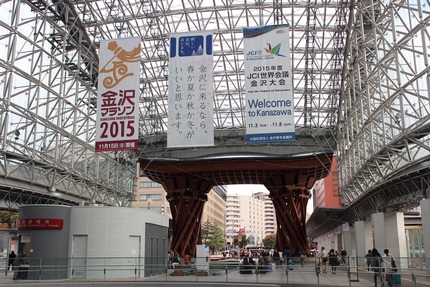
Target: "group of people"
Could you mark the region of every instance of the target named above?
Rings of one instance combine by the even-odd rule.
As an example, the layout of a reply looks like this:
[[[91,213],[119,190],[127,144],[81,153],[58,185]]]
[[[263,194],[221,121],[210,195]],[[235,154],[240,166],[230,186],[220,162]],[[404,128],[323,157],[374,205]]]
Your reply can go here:
[[[368,250],[368,254],[366,256],[366,260],[368,268],[368,271],[373,271],[374,275],[374,281],[375,287],[377,287],[378,281],[380,281],[381,286],[384,286],[384,277],[387,282],[388,286],[393,286],[393,275],[396,271],[393,267],[393,263],[394,259],[392,255],[390,254],[388,249],[384,249],[384,253],[382,256],[376,248],[371,249],[373,250]]]
[[[288,246],[287,246],[283,252],[284,260],[287,264],[287,265],[292,263],[292,258],[291,260],[292,255],[290,250]],[[301,250],[298,254],[295,254],[296,257],[298,255],[300,259],[300,263],[302,268],[304,267],[306,257],[307,257],[306,251],[305,250]]]
[[[395,266],[395,261],[392,255],[390,254],[388,249],[385,249],[382,256],[375,247],[371,250],[369,250],[365,257],[368,271],[374,273],[374,286],[377,287],[380,280],[380,286],[384,286],[384,277],[389,287],[390,286],[393,286],[394,274],[397,270],[392,266]],[[322,273],[327,273],[327,266],[330,265],[332,270],[332,274],[336,274],[336,267],[342,264],[346,264],[345,258],[347,257],[347,252],[342,248],[341,254],[338,254],[338,252],[331,248],[328,252],[323,246],[319,255],[321,260]]]
[[[339,254],[337,250],[331,249],[328,252],[323,246],[321,249],[320,256],[322,268],[322,273],[327,273],[327,265],[331,265],[332,274],[336,274],[337,266],[341,265],[342,264],[346,264],[347,251],[342,247],[341,253]]]
[[[258,262],[259,266],[260,264],[269,265],[270,261],[274,263],[276,268],[284,264],[290,267],[290,265],[294,265],[292,258],[293,257],[292,253],[287,246],[284,251],[280,253],[276,248],[272,251],[262,249],[257,251],[249,252],[251,251],[245,251],[240,252],[240,256],[242,261],[252,265]],[[294,257],[300,257],[300,263],[303,268],[304,266],[307,255],[305,250],[303,250],[299,253],[294,255]]]

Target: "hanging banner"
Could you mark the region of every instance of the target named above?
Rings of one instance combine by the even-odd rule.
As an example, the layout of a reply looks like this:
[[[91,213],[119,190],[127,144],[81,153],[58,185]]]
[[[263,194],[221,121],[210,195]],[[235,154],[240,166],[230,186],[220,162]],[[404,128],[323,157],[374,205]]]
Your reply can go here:
[[[141,47],[140,38],[121,38],[123,39],[106,40],[100,41],[100,56],[98,86],[97,109],[96,134],[96,141],[95,148],[96,152],[127,150],[133,150],[138,149],[139,121],[139,98]]]
[[[289,28],[286,24],[243,29],[244,37],[244,53],[246,104],[246,143],[263,143],[295,141],[294,108],[289,38]]]
[[[170,50],[169,71],[168,118],[167,146],[170,147],[214,146],[213,109],[213,75],[212,32],[207,32],[199,31],[195,32],[176,34],[172,34],[170,38]]]

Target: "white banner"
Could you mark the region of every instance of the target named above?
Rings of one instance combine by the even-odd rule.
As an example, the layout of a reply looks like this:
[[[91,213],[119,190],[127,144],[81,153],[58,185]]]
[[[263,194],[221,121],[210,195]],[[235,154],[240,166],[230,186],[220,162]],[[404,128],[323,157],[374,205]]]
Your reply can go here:
[[[294,101],[292,83],[292,76],[289,41],[289,29],[287,25],[277,25],[273,26],[268,26],[252,28],[244,28],[244,54],[246,101],[246,143],[262,143],[295,141],[294,112]]]
[[[95,148],[96,152],[123,150],[131,150],[138,149],[139,121],[139,92],[141,49],[140,38],[122,38],[124,39],[104,40],[100,42],[100,56],[98,84],[96,136],[96,143]]]
[[[214,146],[213,109],[213,75],[212,32],[206,32],[200,31],[195,32],[176,34],[172,34],[170,38],[169,84],[168,107],[168,120],[167,147],[206,146]]]

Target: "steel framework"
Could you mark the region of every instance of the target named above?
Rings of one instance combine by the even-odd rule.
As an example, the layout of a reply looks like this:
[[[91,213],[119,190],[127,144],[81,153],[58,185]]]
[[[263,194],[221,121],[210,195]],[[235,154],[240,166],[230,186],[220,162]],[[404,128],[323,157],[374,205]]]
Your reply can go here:
[[[340,71],[346,27],[346,2],[332,1],[220,1],[149,1],[145,0],[131,1],[107,0],[99,1],[13,0],[1,2],[0,39],[0,89],[2,96],[0,102],[1,154],[2,158],[1,173],[4,177],[3,202],[7,204],[58,202],[76,203],[83,200],[104,204],[126,205],[131,201],[135,175],[133,171],[136,153],[98,154],[94,152],[95,112],[97,92],[98,48],[101,39],[133,36],[142,38],[142,56],[140,134],[141,147],[138,156],[153,156],[160,151],[158,143],[165,141],[167,126],[168,41],[169,33],[199,30],[214,30],[214,82],[215,89],[214,106],[215,112],[214,125],[224,145],[235,144],[243,145],[245,98],[243,78],[243,56],[242,27],[273,24],[289,24],[294,75],[294,91],[297,134],[311,137],[311,145],[323,151],[333,152],[338,110]],[[15,179],[29,185],[22,189],[5,179]],[[302,153],[315,151],[306,147],[300,147]]]
[[[170,152],[164,148],[167,127],[168,39],[170,33],[200,30],[214,30],[214,123],[220,146],[243,145],[245,103],[242,28],[272,24],[289,24],[293,75],[296,133],[309,137],[313,149],[300,145],[301,153],[320,151],[338,152],[340,190],[347,206],[358,205],[358,209],[375,210],[385,206],[408,207],[427,195],[429,150],[428,135],[430,126],[429,103],[429,2],[420,0],[363,1],[333,0],[270,1],[226,0],[162,0],[158,1],[140,0],[2,0],[0,4],[0,120],[1,142],[0,147],[1,203],[8,208],[27,203],[59,203],[76,204],[82,201],[113,205],[128,205],[133,198],[136,156],[153,157]],[[140,149],[137,154],[128,152],[98,154],[94,152],[95,114],[97,92],[98,46],[101,39],[131,36],[142,38],[140,117]],[[396,180],[405,183],[390,187]]]
[[[360,219],[373,212],[388,209],[401,210],[416,206],[422,198],[428,197],[429,181],[429,164],[430,100],[429,55],[430,41],[429,36],[430,10],[428,1],[378,1],[366,0],[352,3],[348,26],[348,36],[342,80],[338,142],[340,189],[346,204],[356,206],[354,214],[349,214],[350,219]]]

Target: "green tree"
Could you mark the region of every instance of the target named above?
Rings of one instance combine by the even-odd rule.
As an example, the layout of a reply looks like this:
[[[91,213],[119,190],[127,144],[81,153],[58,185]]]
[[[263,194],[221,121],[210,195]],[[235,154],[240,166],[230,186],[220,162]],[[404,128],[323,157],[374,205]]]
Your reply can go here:
[[[209,240],[208,240],[207,244],[213,251],[217,251],[225,249],[226,246],[225,243],[224,235],[222,230],[219,226],[219,225],[215,223],[216,224],[212,224],[212,227],[210,231],[211,235]]]
[[[18,218],[18,212],[10,211],[0,211],[0,223],[6,228],[10,229],[16,221]]]
[[[212,233],[211,233],[213,228],[213,224],[211,222],[207,221],[203,223],[201,229],[201,233],[202,243],[206,245],[207,245],[208,241],[210,241],[212,237]]]
[[[273,249],[275,245],[276,241],[276,234],[268,234],[263,240],[263,244],[266,249]]]

